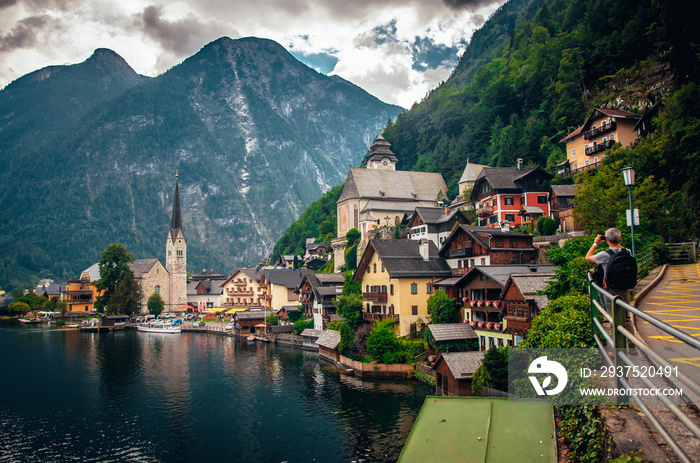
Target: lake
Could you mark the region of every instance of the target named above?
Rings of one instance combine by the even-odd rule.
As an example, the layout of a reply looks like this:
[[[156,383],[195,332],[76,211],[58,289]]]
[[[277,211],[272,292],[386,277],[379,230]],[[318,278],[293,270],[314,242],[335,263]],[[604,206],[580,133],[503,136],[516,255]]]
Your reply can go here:
[[[49,462],[62,461],[101,462],[287,462],[396,461],[426,395],[433,389],[414,381],[370,381],[343,375],[318,359],[318,354],[289,346],[257,343],[250,346],[236,338],[200,333],[164,334],[129,331],[95,334],[38,326],[0,326],[0,462]]]

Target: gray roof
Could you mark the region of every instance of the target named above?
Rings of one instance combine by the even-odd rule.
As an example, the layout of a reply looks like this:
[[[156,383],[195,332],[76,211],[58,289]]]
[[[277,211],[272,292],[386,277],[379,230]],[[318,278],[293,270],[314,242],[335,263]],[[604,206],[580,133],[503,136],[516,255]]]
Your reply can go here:
[[[319,338],[324,332],[323,330],[319,330],[307,328],[301,333],[301,336],[312,337]]]
[[[460,224],[459,227],[455,228],[448,238],[448,239],[444,241],[440,250],[440,252],[443,256],[449,248],[451,243],[455,237],[462,233],[466,233],[485,248],[489,250],[493,248],[490,243],[487,237],[532,237],[532,235],[508,230],[505,231],[497,227],[478,227],[464,224]],[[516,251],[531,250],[535,248],[517,248]],[[504,248],[496,248],[499,249],[506,249]]]
[[[525,211],[526,213],[534,215],[539,214],[544,214],[544,212],[540,207],[534,206],[522,206],[521,211]]]
[[[334,330],[326,330],[317,338],[316,342],[319,346],[324,347],[330,349],[336,349],[339,345],[341,340],[341,336],[339,332]]]
[[[482,364],[484,356],[484,352],[473,351],[475,352],[465,352],[447,353],[441,354],[441,358],[445,361],[449,370],[456,379],[464,378],[468,378],[472,376],[478,367]]]
[[[220,279],[225,281],[226,277],[225,276],[216,272],[212,270],[207,270],[205,269],[200,272],[188,278],[192,280],[201,280],[203,279],[216,280]]]
[[[540,275],[545,274],[549,275],[558,267],[549,265],[539,265],[535,266],[523,265],[487,265],[483,266],[474,266],[468,273],[461,277],[462,281],[459,283],[463,283],[479,274],[483,274],[493,280],[501,286],[505,286],[509,278],[513,274],[521,274],[530,271],[531,268],[535,268],[537,272],[532,272],[533,275]]]
[[[342,285],[344,282],[344,273],[340,272],[335,273],[322,273],[314,275],[321,284],[325,286],[330,285],[334,286],[338,284]]]
[[[488,167],[484,165],[474,164],[467,162],[467,164],[460,179],[457,184],[468,182],[474,182],[484,167]]]
[[[450,221],[459,211],[459,209],[454,209],[446,213],[444,208],[440,207],[416,207],[415,210],[416,215],[419,216],[424,224],[441,224]]]
[[[187,294],[192,296],[203,295],[219,295],[223,293],[223,289],[222,286],[225,282],[219,279],[211,280],[194,280],[188,283],[187,288]],[[206,289],[206,293],[197,293],[196,289],[200,284]]]
[[[428,242],[429,259],[425,260],[421,257],[419,249],[422,241],[414,240],[376,240],[372,239],[366,249],[355,276],[356,280],[363,273],[369,261],[365,256],[370,256],[372,252],[376,252],[384,265],[391,278],[414,277],[423,277],[446,278],[452,275],[451,269],[445,260],[439,257],[437,248],[432,242]]]
[[[46,287],[45,291],[47,295],[60,295],[62,292],[63,288],[64,288],[62,284],[56,283],[51,283]]]
[[[98,263],[93,264],[93,265],[86,269],[81,272],[81,275],[86,273],[90,275],[89,276],[92,283],[100,279],[101,277]]]
[[[553,194],[557,196],[570,196],[572,197],[576,195],[577,191],[577,187],[576,183],[571,185],[552,185],[551,188]]]
[[[465,323],[452,323],[448,324],[429,324],[428,327],[436,342],[455,341],[474,339],[478,338],[478,337],[470,325]]]
[[[267,283],[278,285],[282,285],[289,289],[294,289],[298,287],[305,275],[314,273],[306,270],[278,269],[265,269],[264,272]]]
[[[518,289],[526,301],[531,300],[535,302],[540,309],[545,308],[548,302],[547,296],[538,294],[538,292],[544,290],[548,281],[556,274],[552,272],[553,273],[528,273],[512,274],[511,277],[513,283]]]
[[[434,201],[437,197],[439,191],[446,193],[447,187],[441,174],[437,173],[356,168],[351,168],[338,202],[342,201],[347,198],[387,198],[412,201]]]
[[[150,259],[144,259],[136,260],[128,264],[129,268],[131,269],[134,274],[134,277],[138,279],[142,277],[144,273],[148,273],[159,260],[160,259],[154,258]]]
[[[368,201],[360,212],[363,214],[363,220],[376,220],[377,218],[370,214],[370,211],[381,212],[381,211],[405,213],[412,213],[415,209],[418,203],[417,201],[409,201],[405,200],[399,201],[373,199]]]
[[[293,332],[294,326],[290,324],[286,325],[277,325],[271,326],[271,329],[272,333],[288,333]]]
[[[237,312],[233,315],[240,320],[264,320],[268,316],[272,314],[272,311],[256,310],[252,310],[254,311],[249,311]]]

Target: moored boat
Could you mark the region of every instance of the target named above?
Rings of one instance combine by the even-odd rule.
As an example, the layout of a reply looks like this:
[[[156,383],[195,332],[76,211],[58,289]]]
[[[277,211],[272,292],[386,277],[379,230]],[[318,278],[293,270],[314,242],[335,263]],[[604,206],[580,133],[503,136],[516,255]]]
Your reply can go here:
[[[20,323],[27,324],[35,324],[40,323],[41,320],[39,318],[33,317],[35,318],[24,319],[26,318],[21,318],[18,320]]]
[[[137,329],[142,332],[159,333],[167,333],[174,334],[181,333],[181,325],[173,323],[170,321],[163,321],[159,320],[148,323],[142,323],[138,325]]]

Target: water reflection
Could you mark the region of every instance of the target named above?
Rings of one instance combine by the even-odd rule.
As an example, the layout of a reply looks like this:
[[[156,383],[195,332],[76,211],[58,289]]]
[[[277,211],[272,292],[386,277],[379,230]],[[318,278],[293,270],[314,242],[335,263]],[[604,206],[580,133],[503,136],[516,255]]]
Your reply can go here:
[[[319,461],[395,461],[429,388],[414,382],[375,382],[344,376],[332,367],[319,365],[318,354],[286,346],[241,343],[232,338],[195,333],[176,336],[133,332],[90,334],[52,329],[28,330],[0,327],[0,348],[4,355],[4,380],[0,382],[0,461],[113,461],[162,462],[199,461],[296,462]]]

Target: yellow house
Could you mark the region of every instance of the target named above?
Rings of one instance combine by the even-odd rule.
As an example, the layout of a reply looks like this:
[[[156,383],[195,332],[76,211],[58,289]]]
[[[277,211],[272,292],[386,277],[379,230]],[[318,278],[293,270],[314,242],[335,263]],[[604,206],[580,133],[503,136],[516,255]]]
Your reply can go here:
[[[397,319],[399,328],[399,336],[405,336],[421,327],[417,324],[428,323],[427,299],[434,293],[434,282],[452,275],[451,269],[444,259],[439,257],[437,247],[427,239],[415,240],[376,240],[372,239],[363,253],[353,280],[362,282],[363,320],[370,322],[377,321],[392,317]]]
[[[94,282],[100,279],[100,274],[98,265],[97,263],[80,273],[80,278],[71,279],[67,280],[64,295],[64,299],[67,304],[67,312],[92,312],[94,309],[94,302],[99,293],[94,286]]]
[[[592,169],[600,165],[605,156],[605,151],[616,143],[620,143],[624,147],[631,146],[637,139],[635,127],[641,116],[638,114],[622,110],[600,108],[596,108],[589,116],[584,124],[563,138],[559,143],[566,143],[567,161],[559,165],[559,173],[568,176],[584,170]]]
[[[263,308],[270,310],[279,310],[286,306],[300,306],[298,288],[302,281],[305,275],[314,273],[306,270],[274,269],[264,269],[259,283],[264,287],[264,301]]]
[[[265,300],[265,287],[260,281],[262,274],[260,270],[253,268],[240,268],[235,270],[232,274],[222,285],[223,292],[222,296],[222,304],[227,307],[249,308],[250,307],[263,307]]]

